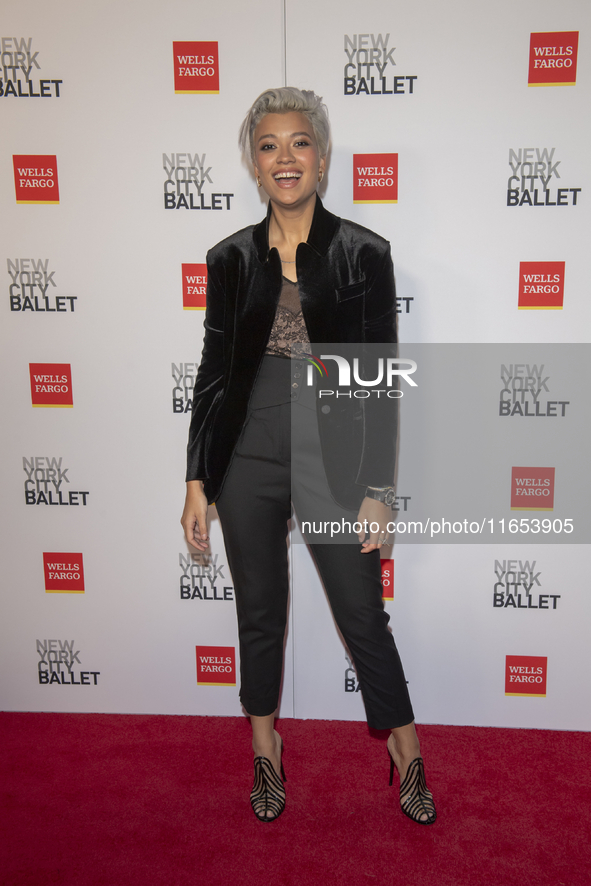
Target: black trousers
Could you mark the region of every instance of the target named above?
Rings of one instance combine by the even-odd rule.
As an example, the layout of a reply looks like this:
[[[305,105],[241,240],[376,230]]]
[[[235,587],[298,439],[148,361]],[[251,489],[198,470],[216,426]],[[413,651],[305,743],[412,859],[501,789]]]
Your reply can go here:
[[[289,401],[273,405],[259,405],[277,399],[278,384],[273,381],[275,366],[291,362],[266,357],[251,403],[257,407],[251,409],[216,506],[220,519],[230,568],[234,583],[238,618],[241,682],[240,699],[248,713],[255,716],[271,715],[278,705],[282,672],[288,598],[287,524],[291,516],[292,494],[297,513],[298,497],[307,492],[292,486],[291,455],[291,410],[307,408]],[[392,635],[387,627],[389,619],[383,605],[379,549],[363,555],[360,543],[348,544],[308,544],[322,579],[335,620],[354,660],[369,725],[378,730],[408,725],[414,717],[402,666]],[[308,410],[305,421],[315,420],[315,414]]]

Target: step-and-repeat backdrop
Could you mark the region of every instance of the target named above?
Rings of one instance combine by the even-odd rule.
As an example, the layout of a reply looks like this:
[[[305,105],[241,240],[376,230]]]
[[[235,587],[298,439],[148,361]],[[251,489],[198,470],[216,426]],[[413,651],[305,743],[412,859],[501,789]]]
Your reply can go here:
[[[494,381],[475,386],[473,360],[442,374],[441,401],[459,416],[454,439],[438,420],[424,420],[414,440],[401,433],[395,544],[382,552],[384,595],[420,722],[576,729],[591,729],[588,543],[569,527],[587,503],[583,460],[578,503],[565,467],[586,429],[585,389],[574,366],[564,375],[569,343],[587,344],[591,325],[589,290],[589,5],[583,0],[502,0],[492,5],[460,0],[402,3],[344,0],[336,7],[307,0],[140,3],[7,1],[0,20],[2,375],[2,543],[1,708],[11,710],[239,714],[234,588],[214,508],[209,554],[188,551],[179,523],[184,497],[184,457],[194,379],[200,358],[208,247],[265,214],[265,204],[237,148],[237,129],[247,109],[262,89],[286,83],[318,91],[329,106],[333,139],[322,196],[329,210],[372,228],[391,241],[396,275],[399,330],[402,343],[504,346],[490,358]],[[289,542],[292,585],[281,716],[358,720],[364,715],[354,667],[336,631],[313,563],[295,525]],[[405,454],[464,451],[475,502],[492,487],[502,502],[484,544],[452,505],[438,509],[439,531],[422,544],[409,526],[421,511],[422,471],[403,467]],[[462,473],[462,458],[453,462],[440,457],[441,472]],[[502,458],[491,458],[491,439],[504,447]],[[483,420],[488,428],[486,446],[476,431]]]

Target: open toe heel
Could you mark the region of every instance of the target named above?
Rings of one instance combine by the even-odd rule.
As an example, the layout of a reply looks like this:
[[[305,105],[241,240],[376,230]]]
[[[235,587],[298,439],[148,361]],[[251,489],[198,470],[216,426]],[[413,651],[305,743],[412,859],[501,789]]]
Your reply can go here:
[[[410,764],[403,782],[400,786],[400,802],[403,813],[412,820],[420,824],[427,825],[434,823],[437,816],[432,795],[426,785],[424,766],[422,757],[417,757]],[[394,761],[390,753],[390,777],[389,784],[392,785],[394,772]]]
[[[276,820],[285,809],[285,796],[284,781],[286,781],[285,773],[282,761],[281,762],[281,777],[278,776],[271,762],[265,756],[257,756],[254,761],[254,782],[250,797],[251,806],[255,815],[260,821],[267,822]]]

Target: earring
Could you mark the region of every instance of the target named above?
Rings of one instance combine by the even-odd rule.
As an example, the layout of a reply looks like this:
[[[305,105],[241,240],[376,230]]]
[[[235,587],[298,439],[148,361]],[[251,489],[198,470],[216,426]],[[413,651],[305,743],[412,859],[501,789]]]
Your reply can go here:
[[[259,175],[258,177],[257,175],[256,180],[257,186],[260,188],[262,186],[262,182]]]

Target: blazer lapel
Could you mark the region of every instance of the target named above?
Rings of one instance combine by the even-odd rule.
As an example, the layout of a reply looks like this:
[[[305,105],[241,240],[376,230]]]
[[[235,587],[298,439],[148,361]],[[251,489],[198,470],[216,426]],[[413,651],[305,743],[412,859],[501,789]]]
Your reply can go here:
[[[281,291],[281,262],[277,249],[268,250],[268,225],[270,210],[266,218],[254,228],[252,233],[254,249],[243,254],[243,265],[236,283],[233,325],[233,339],[231,375],[236,386],[246,392],[246,403],[251,393],[272,327]]]
[[[299,245],[296,254],[296,266],[302,311],[311,341],[325,341],[329,338],[329,331],[334,328],[337,305],[333,271],[326,260],[327,254],[341,221],[325,209],[321,200],[317,197],[313,218],[307,242]],[[266,217],[253,229],[253,241],[258,262],[256,291],[252,293],[257,304],[247,305],[251,319],[256,318],[257,332],[249,325],[249,332],[255,335],[257,342],[264,340],[265,344],[273,321],[280,293],[282,272],[280,258],[277,249],[269,250],[268,235],[271,207],[270,202]]]

